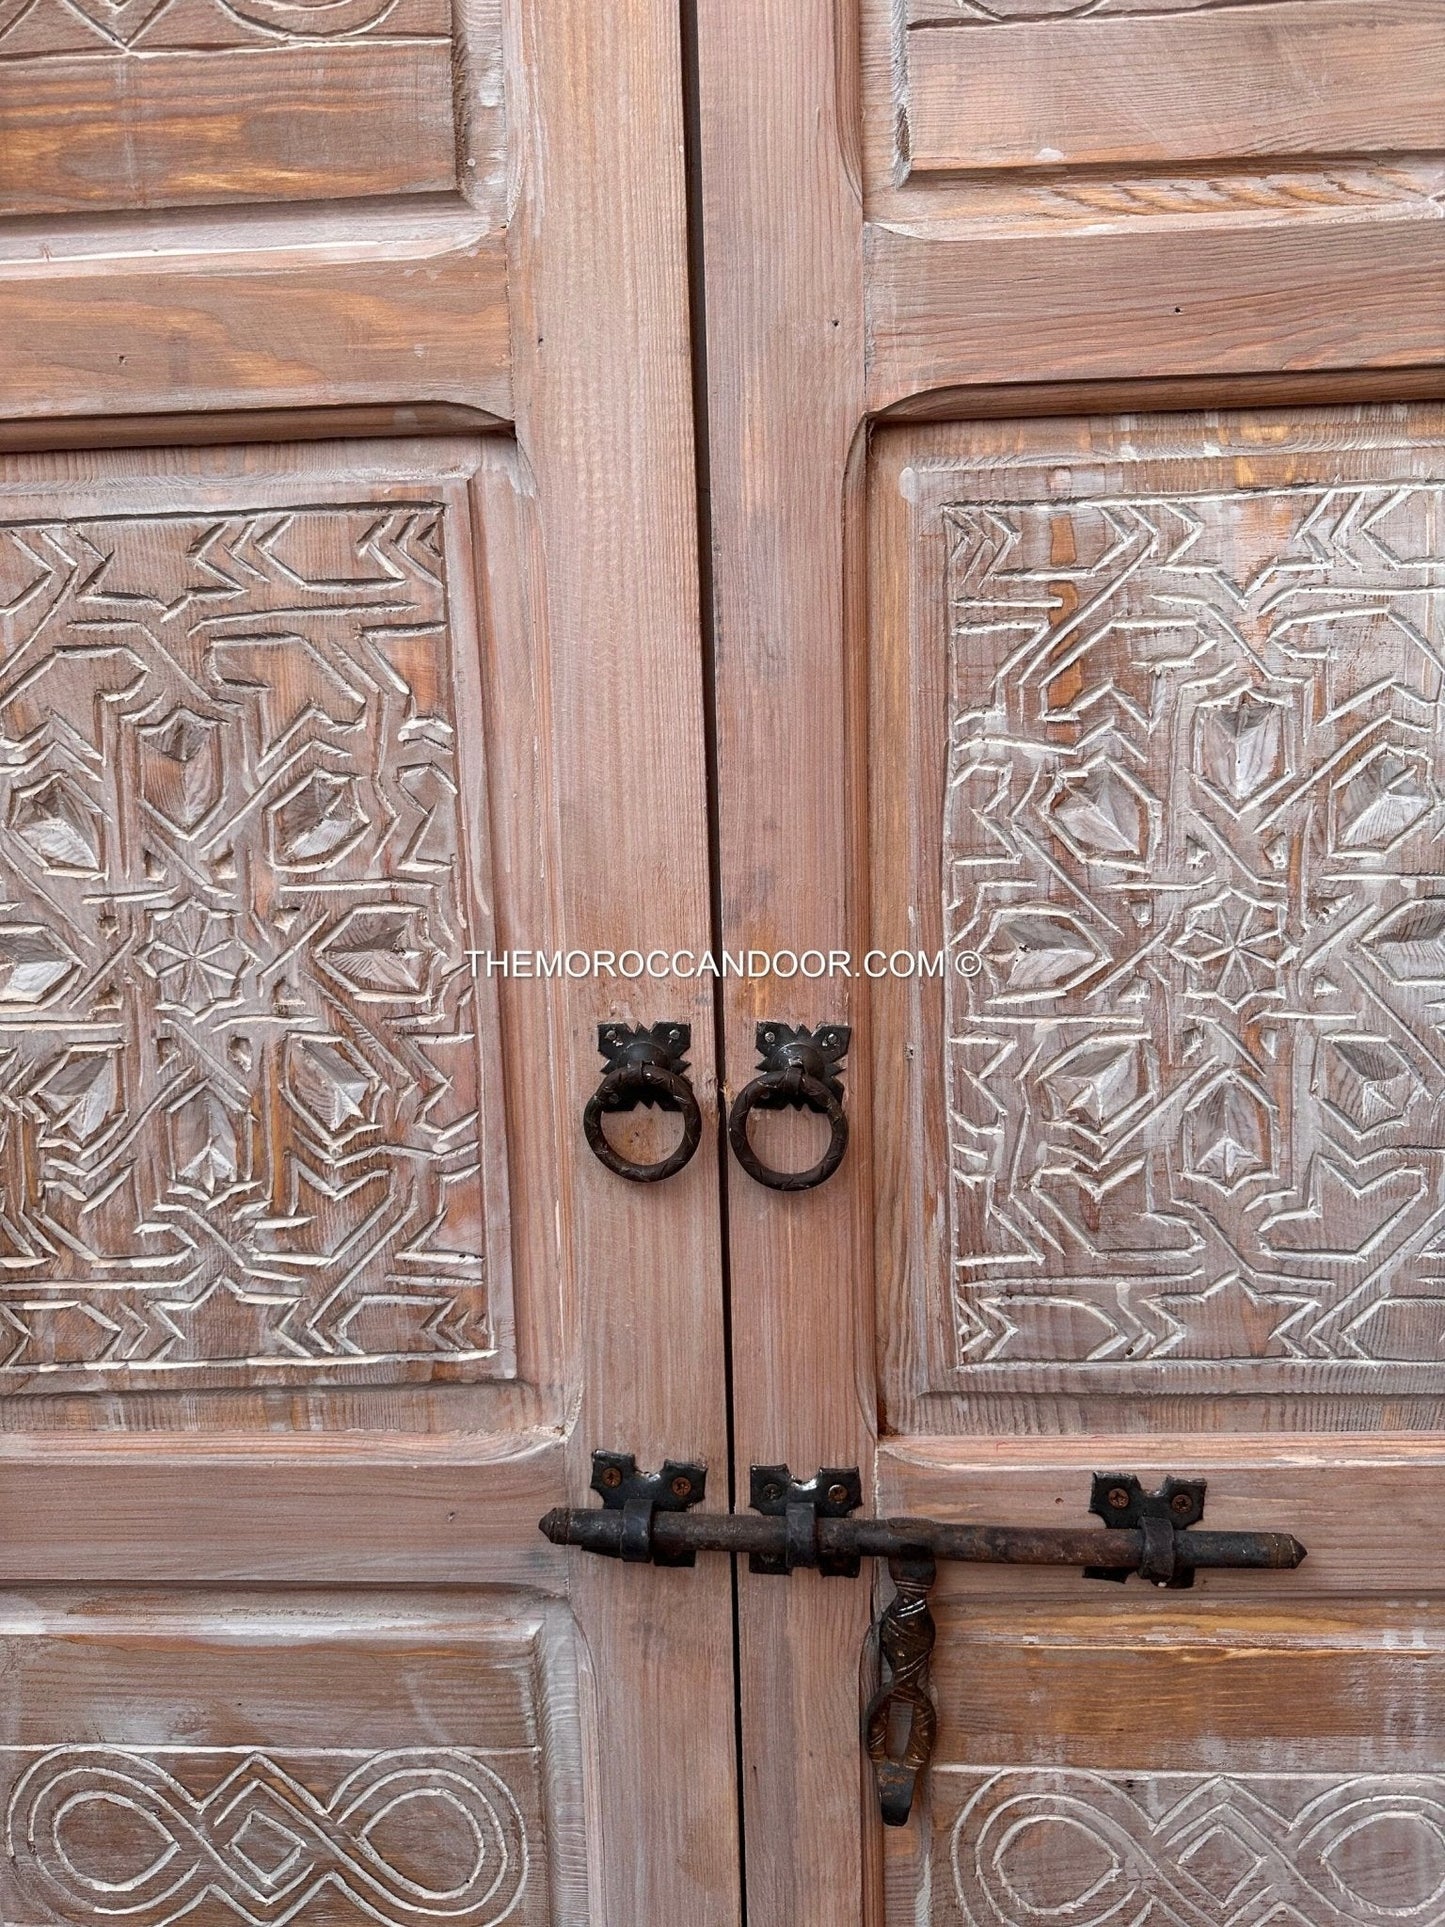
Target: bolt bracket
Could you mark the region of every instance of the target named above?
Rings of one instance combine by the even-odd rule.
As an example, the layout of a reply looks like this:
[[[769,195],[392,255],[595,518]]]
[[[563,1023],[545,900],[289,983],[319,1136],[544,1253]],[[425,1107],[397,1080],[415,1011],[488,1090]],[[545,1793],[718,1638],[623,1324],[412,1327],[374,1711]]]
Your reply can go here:
[[[1094,1474],[1090,1510],[1112,1529],[1132,1529],[1144,1535],[1144,1554],[1137,1569],[1142,1577],[1168,1589],[1187,1589],[1194,1585],[1194,1566],[1177,1564],[1175,1537],[1203,1519],[1207,1486],[1204,1480],[1182,1480],[1168,1476],[1155,1493],[1147,1493],[1134,1475]],[[1085,1567],[1084,1577],[1122,1582],[1129,1576],[1123,1571]]]
[[[782,1517],[787,1521],[786,1545],[782,1554],[751,1553],[748,1567],[753,1574],[784,1575],[800,1567],[816,1568],[823,1576],[857,1577],[861,1569],[860,1554],[829,1555],[818,1550],[815,1526],[818,1518],[843,1518],[860,1508],[863,1500],[859,1468],[821,1468],[809,1481],[795,1480],[787,1464],[750,1467],[750,1507],[765,1516]]]
[[[698,1462],[666,1461],[658,1472],[638,1472],[635,1455],[594,1450],[591,1486],[601,1497],[605,1509],[624,1513],[623,1531],[617,1554],[623,1561],[673,1567],[694,1567],[697,1553],[691,1549],[669,1554],[653,1544],[652,1522],[656,1512],[683,1512],[705,1499],[706,1467]]]

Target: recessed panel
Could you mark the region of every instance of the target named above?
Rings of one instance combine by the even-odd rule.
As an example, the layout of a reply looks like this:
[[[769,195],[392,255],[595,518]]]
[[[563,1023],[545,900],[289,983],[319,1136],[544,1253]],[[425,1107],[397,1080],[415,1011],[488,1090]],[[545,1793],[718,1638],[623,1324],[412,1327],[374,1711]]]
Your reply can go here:
[[[0,1640],[12,1694],[0,1748],[0,1907],[14,1927],[66,1927],[113,1917],[141,1927],[286,1927],[415,1927],[444,1918],[464,1927],[539,1927],[582,1917],[553,1863],[559,1834],[575,1827],[576,1718],[562,1627],[536,1615],[368,1604],[341,1611],[314,1597],[289,1608],[255,1597],[193,1604],[152,1595],[133,1601],[2,1602]]]
[[[931,1805],[916,1849],[899,1840],[890,1872],[890,1920],[928,1919],[936,1927],[1036,1927],[1063,1920],[1090,1927],[1147,1921],[1164,1927],[1356,1927],[1377,1920],[1432,1927],[1445,1895],[1445,1780],[1436,1769],[1439,1729],[1427,1705],[1442,1668],[1437,1617],[1388,1612],[1381,1623],[1351,1611],[1161,1609],[1008,1610],[993,1601],[962,1620],[944,1609],[933,1674],[940,1708],[940,1749],[930,1776]]]
[[[444,0],[94,0],[32,0],[0,10],[0,213],[29,214],[335,199],[472,190],[488,165],[492,135],[479,125],[494,89],[501,37],[493,5],[452,7]]]
[[[1179,418],[954,431],[955,461],[922,452],[900,483],[912,506],[916,892],[938,893],[937,931],[955,964],[917,1006],[919,1057],[942,1057],[943,1078],[925,1091],[920,1150],[936,1131],[949,1231],[929,1288],[946,1308],[943,1359],[955,1384],[998,1389],[1259,1393],[1295,1389],[1433,1391],[1445,1342],[1445,1094],[1438,1015],[1445,990],[1445,628],[1445,470],[1431,410],[1278,419]],[[996,451],[966,457],[968,436]]]
[[[1274,4],[1203,4],[1165,8],[994,6],[917,1],[907,38],[909,166],[921,173],[1000,169],[1168,166],[1205,162],[1237,165],[1251,157],[1394,155],[1438,147],[1445,104],[1445,63],[1440,50],[1438,10],[1426,0],[1275,0]]]
[[[12,1389],[325,1383],[490,1376],[507,1369],[510,1313],[495,1003],[472,963],[490,928],[484,725],[465,480],[442,453],[430,477],[399,455],[398,478],[282,452],[179,460],[170,475],[116,458],[90,483],[9,489],[0,500],[4,665],[0,672],[0,1239],[0,1379]]]
[[[868,0],[863,9],[864,175],[869,210],[882,222],[911,232],[936,221],[939,237],[984,227],[993,235],[1122,224],[1126,230],[1436,218],[1445,186],[1445,77],[1435,0],[910,0],[906,9]]]

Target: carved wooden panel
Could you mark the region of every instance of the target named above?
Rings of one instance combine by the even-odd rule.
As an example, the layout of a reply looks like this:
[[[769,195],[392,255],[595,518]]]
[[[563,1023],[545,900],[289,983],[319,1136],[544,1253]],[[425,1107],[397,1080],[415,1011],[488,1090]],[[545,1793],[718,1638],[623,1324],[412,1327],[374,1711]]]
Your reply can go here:
[[[1445,476],[1437,410],[1400,410],[1281,418],[1165,418],[941,432],[899,471],[912,529],[917,663],[905,692],[918,808],[911,900],[937,891],[936,934],[974,975],[951,968],[908,1021],[927,1109],[903,1181],[943,1191],[947,1242],[918,1242],[913,1319],[947,1301],[947,1336],[926,1383],[993,1392],[1432,1392],[1445,1350],[1445,1071],[1438,1026],[1445,981]],[[896,733],[874,753],[898,762]],[[997,448],[969,461],[969,440]]]
[[[1309,216],[1360,217],[1391,210],[1438,218],[1445,186],[1440,156],[1445,95],[1436,0],[1096,0],[911,0],[906,20],[878,6],[869,105],[874,184],[887,196],[890,181],[929,185],[945,198],[951,217],[1028,225],[1105,218],[1251,221]],[[888,102],[892,85],[900,96],[897,114]]]
[[[0,1755],[0,1909],[12,1927],[80,1927],[101,1918],[150,1927],[192,1926],[419,1927],[445,1918],[463,1927],[544,1927],[582,1914],[552,1904],[558,1881],[549,1831],[576,1827],[566,1757],[577,1749],[562,1629],[537,1616],[470,1625],[415,1605],[340,1610],[317,1598],[292,1611],[254,1599],[187,1610],[154,1594],[132,1608],[88,1601],[70,1616],[41,1604],[23,1629],[17,1601],[0,1610],[0,1639],[13,1698]]]
[[[1436,1773],[1270,1774],[1099,1772],[1063,1767],[952,1770],[947,1776],[947,1803],[959,1805],[947,1842],[948,1880],[937,1919],[977,1927],[1028,1927],[1065,1920],[1073,1927],[1117,1927],[1147,1919],[1152,1927],[1350,1927],[1376,1921],[1435,1927],[1445,1897],[1445,1779]]]
[[[1445,1777],[1439,1772],[1442,1621],[1437,1602],[1308,1598],[1259,1580],[1253,1597],[1215,1598],[1209,1581],[1194,1595],[1151,1595],[1059,1578],[1052,1603],[1000,1589],[959,1598],[944,1574],[935,1601],[940,1626],[934,1671],[940,1743],[916,1840],[889,1841],[888,1920],[942,1927],[1362,1927],[1389,1922],[1436,1927],[1445,1899]],[[1335,1494],[1347,1480],[1337,1464]]]
[[[427,193],[473,194],[495,157],[501,41],[497,0],[470,0],[454,10],[447,0],[63,0],[10,0],[0,8],[0,214],[354,198]]]
[[[481,699],[464,496],[454,479],[390,488],[335,477],[287,486],[284,453],[157,507],[154,488],[118,479],[76,505],[61,488],[0,528],[0,1067],[0,1381],[12,1389],[475,1377],[508,1370],[509,1296],[495,1002],[468,957],[490,930]]]

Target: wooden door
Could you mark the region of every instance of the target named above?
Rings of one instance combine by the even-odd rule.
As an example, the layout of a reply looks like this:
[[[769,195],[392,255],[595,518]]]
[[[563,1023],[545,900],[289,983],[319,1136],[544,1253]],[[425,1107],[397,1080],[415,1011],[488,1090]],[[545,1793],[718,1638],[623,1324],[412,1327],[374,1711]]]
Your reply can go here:
[[[1445,1425],[1441,1006],[1445,929],[1441,367],[1445,362],[1445,11],[1436,0],[787,0],[702,0],[699,35],[724,934],[731,946],[947,954],[944,975],[726,985],[727,1075],[746,1079],[755,1019],[851,1022],[849,1156],[830,1184],[793,1198],[730,1182],[738,1462],[865,1465],[881,1511],[1016,1523],[1087,1523],[1092,1471],[1206,1477],[1206,1524],[1294,1530],[1310,1549],[1299,1573],[1209,1578],[1189,1593],[983,1568],[946,1569],[935,1591],[938,1751],[909,1826],[884,1835],[859,1749],[863,1589],[811,1575],[739,1579],[747,1867],[754,1927],[860,1919],[948,1927],[1317,1927],[1439,1920],[1445,1865],[1443,1567],[1432,1524]]]
[[[84,1923],[732,1923],[737,1916],[729,1601],[703,1577],[568,1561],[538,1535],[544,1509],[585,1499],[593,1445],[725,1459],[716,1171],[704,1157],[666,1186],[626,1185],[590,1157],[581,1130],[601,1019],[691,1022],[693,1078],[706,1104],[712,1079],[707,987],[499,974],[487,954],[694,944],[709,916],[677,9],[513,0],[34,2],[0,9],[0,636],[0,1415],[1,1914],[31,1927]]]

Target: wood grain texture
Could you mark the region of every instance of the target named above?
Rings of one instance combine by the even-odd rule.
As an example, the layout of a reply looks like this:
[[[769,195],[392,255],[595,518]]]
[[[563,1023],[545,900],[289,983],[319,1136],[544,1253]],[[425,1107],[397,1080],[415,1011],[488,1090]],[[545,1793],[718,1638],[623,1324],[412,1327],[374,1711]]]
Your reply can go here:
[[[875,226],[869,233],[869,403],[876,410],[937,387],[1066,378],[1109,379],[1418,366],[1445,359],[1445,226],[1396,221],[1318,229],[1312,225],[1273,227],[1244,237],[1226,232],[1112,232],[961,240],[918,238]]]
[[[845,561],[861,383],[860,211],[849,169],[853,109],[845,88],[848,10],[820,0],[709,0],[699,8],[703,239],[707,275],[723,940],[728,947],[857,947],[867,909],[857,859],[861,792],[854,786],[847,747],[857,711],[859,656],[849,648]],[[740,1574],[750,1920],[814,1927],[855,1919],[863,1902],[864,1852],[858,1829],[857,1677],[837,1657],[857,1650],[866,1602],[854,1591],[810,1578],[785,1585]],[[874,1414],[866,1384],[869,1317],[860,1223],[868,1158],[866,1109],[850,1097],[853,1138],[843,1169],[822,1190],[788,1197],[761,1189],[734,1167],[729,1186],[738,1467],[785,1460],[795,1468],[866,1462]],[[855,985],[761,982],[723,986],[729,1085],[734,1092],[753,1074],[756,1022],[860,1021]],[[855,1027],[852,1065],[866,1064],[866,1035]]]
[[[879,1505],[886,1513],[1017,1524],[1085,1524],[1093,1471],[1132,1471],[1153,1489],[1168,1474],[1208,1481],[1205,1522],[1210,1527],[1291,1531],[1308,1547],[1307,1563],[1286,1581],[1260,1574],[1217,1572],[1198,1575],[1194,1595],[1286,1604],[1304,1596],[1344,1601],[1439,1590],[1445,1583],[1445,1562],[1432,1543],[1427,1521],[1442,1448],[1441,1434],[1215,1434],[1170,1432],[1157,1425],[1149,1431],[1103,1432],[1081,1437],[903,1436],[888,1441],[879,1454]],[[1087,1600],[1077,1574],[1017,1569],[1006,1580],[1011,1597]],[[939,1578],[943,1593],[963,1600],[1001,1588],[995,1569],[951,1567]],[[1149,1598],[1141,1587],[1129,1597]]]
[[[146,63],[142,87],[116,63],[85,56],[0,67],[0,216],[454,192],[458,179],[449,46],[444,38],[433,41],[310,47],[280,59],[271,51],[238,50],[219,60],[211,53],[174,53]]]
[[[699,947],[710,921],[678,9],[664,3],[600,8],[591,0],[530,0],[517,11],[507,73],[522,193],[509,231],[519,449],[538,503],[537,592],[546,614],[537,667],[537,726],[555,748],[538,803],[559,837],[552,886],[556,937],[566,948]],[[602,979],[568,982],[555,999],[550,1046],[533,1063],[547,1066],[569,1164],[561,1179],[562,1280],[573,1295],[582,1377],[568,1444],[572,1503],[586,1497],[593,1447],[625,1447],[647,1466],[678,1454],[708,1461],[720,1502],[726,1456],[717,1165],[703,1154],[664,1186],[622,1183],[586,1152],[577,1123],[601,1072],[595,1037],[599,1020],[691,1022],[693,1081],[706,1112],[715,1103],[711,1003],[707,984],[625,985]],[[716,1573],[656,1571],[573,1557],[570,1592],[593,1668],[587,1732],[598,1765],[588,1795],[595,1911],[602,1920],[732,1925],[739,1910],[729,1598]]]
[[[504,243],[474,234],[417,251],[393,229],[397,243],[336,248],[268,247],[249,253],[238,234],[233,250],[180,252],[158,261],[153,247],[79,254],[60,265],[45,253],[0,267],[0,372],[9,416],[23,419],[186,410],[451,402],[510,418],[509,331]]]
[[[96,499],[121,474],[131,602],[105,620],[188,633],[209,587],[190,580],[207,538],[176,544],[179,524],[250,496],[262,511],[346,509],[322,478],[345,476],[352,507],[437,498],[470,566],[368,570],[308,523],[284,676],[247,687],[303,696],[290,753],[324,742],[337,714],[296,680],[328,636],[314,596],[337,595],[355,651],[401,583],[413,591],[411,706],[401,699],[383,785],[421,774],[448,728],[471,747],[424,809],[440,878],[460,848],[445,826],[490,813],[489,925],[501,946],[696,944],[707,925],[706,823],[676,10],[523,1],[506,18],[507,151],[496,145],[503,75],[455,67],[462,193],[213,210],[10,223],[0,230],[0,333],[11,415],[70,447],[9,462],[39,529],[117,514]],[[730,1629],[726,1588],[571,1560],[542,1541],[536,1522],[551,1504],[584,1498],[592,1446],[725,1457],[716,1168],[702,1158],[665,1194],[624,1186],[589,1158],[577,1122],[598,1074],[597,1019],[675,1015],[693,1022],[698,1089],[711,1097],[706,986],[675,1011],[617,1004],[605,983],[499,986],[491,1044],[506,1117],[487,1223],[513,1269],[515,1377],[492,1384],[41,1392],[12,1448],[9,1509],[38,1528],[18,1558],[32,1574],[184,1587],[181,1621],[208,1581],[280,1645],[295,1622],[267,1588],[329,1584],[353,1633],[377,1587],[465,1586],[452,1620],[531,1617],[550,1643],[525,1658],[533,1736],[512,1750],[534,1793],[472,1806],[487,1720],[515,1742],[481,1647],[442,1661],[449,1689],[431,1705],[425,1626],[367,1699],[368,1636],[356,1656],[277,1666],[274,1691],[244,1685],[266,1665],[234,1632],[235,1660],[212,1662],[151,1594],[139,1611],[166,1644],[168,1676],[218,1690],[220,1710],[137,1699],[130,1723],[120,1667],[85,1739],[108,1756],[64,1757],[25,1810],[25,1856],[47,1854],[54,1920],[81,1917],[42,1822],[54,1787],[73,1783],[86,1806],[91,1872],[106,1878],[125,1813],[179,1815],[205,1846],[231,1720],[276,1826],[324,1836],[332,1880],[315,1906],[343,1917],[350,1834],[374,1817],[374,1873],[392,1844],[421,1881],[412,1915],[444,1909],[419,1862],[424,1814],[376,1778],[378,1751],[410,1749],[399,1706],[362,1718],[411,1665],[416,1797],[453,1774],[458,1838],[489,1839],[490,1895],[461,1863],[462,1919],[592,1920],[734,1922],[738,1911]],[[516,425],[516,436],[350,446],[225,447],[239,428],[315,430],[323,408],[340,434],[401,419],[452,427],[451,408]],[[280,1922],[273,1836],[251,1826],[213,1908]],[[144,447],[110,458],[74,448],[79,424],[110,418],[126,443],[180,424],[195,453]],[[135,88],[138,62],[182,58],[203,6],[178,7],[164,26],[173,51],[105,53]],[[238,633],[272,628],[260,562],[234,595]],[[31,803],[17,829],[75,857],[85,813],[42,827]],[[465,633],[468,686],[449,700],[436,649]],[[457,1859],[453,1825],[430,1794],[429,1861]],[[297,1750],[346,1751],[331,1709],[344,1701],[360,1759],[299,1762]],[[301,833],[314,859],[346,815],[315,807]],[[193,816],[201,795],[171,781],[158,807]],[[245,914],[276,910],[251,864]],[[341,1074],[330,1129],[359,1094],[359,1077]],[[424,170],[434,90],[412,131]],[[172,1727],[194,1742],[183,1764],[162,1753]],[[313,1596],[291,1595],[313,1629],[327,1610]],[[683,1718],[696,1737],[679,1775],[676,1734]],[[106,1772],[117,1802],[97,1809],[92,1790]],[[192,662],[189,707],[211,686]],[[360,1915],[392,1917],[368,1889]]]
[[[484,411],[446,403],[403,406],[216,411],[191,413],[94,416],[0,422],[0,453],[90,449],[102,443],[108,448],[165,448],[399,436],[439,433],[474,433],[504,425]]]
[[[1438,1698],[1442,1631],[1437,1610],[1231,1612],[1094,1609],[1010,1613],[999,1603],[943,1627],[950,1681],[969,1675],[978,1689],[942,1709],[952,1759],[935,1774],[931,1920],[953,1927],[1020,1927],[1074,1901],[1080,1918],[1098,1920],[1110,1901],[1166,1921],[1249,1927],[1293,1918],[1335,1927],[1383,1917],[1425,1923],[1438,1909],[1444,1788],[1438,1773]],[[1062,1744],[1047,1747],[1020,1731],[1016,1707],[1045,1697],[1057,1707]],[[900,1901],[923,1872],[900,1841],[893,1868]]]
[[[1219,7],[1044,5],[1004,9],[926,0],[909,17],[880,0],[866,0],[861,9],[861,168],[869,219],[939,239],[1033,233],[1243,229],[1440,219],[1445,209],[1445,158],[1436,126],[1405,148],[1380,142],[1364,123],[1364,102],[1387,114],[1439,82],[1434,57],[1379,74],[1373,90],[1352,95],[1335,66],[1299,49],[1328,52],[1329,35],[1316,42],[1315,23],[1326,19],[1368,51],[1378,33],[1431,30],[1433,0],[1399,8],[1338,6],[1330,16],[1311,0],[1258,0]],[[1054,108],[1075,100],[1074,132],[1086,131],[1093,108],[1128,76],[1127,95],[1107,127],[1094,122],[1101,143],[1143,140],[1154,158],[1073,159],[1039,136],[1045,158],[1023,164],[977,165],[965,151],[1011,127],[1017,148],[1016,103],[1033,99],[1039,56],[1057,56],[1053,89],[1036,103],[1059,136],[1066,130]],[[1227,52],[1216,69],[1196,65],[1194,92],[1151,117],[1148,106],[1169,93],[1175,69],[1172,47],[1202,33],[1247,40],[1264,25],[1297,57],[1287,64],[1265,55],[1245,64]],[[910,59],[934,70],[935,137],[959,164],[931,167],[909,122]],[[1319,107],[1332,91],[1347,96],[1336,133],[1309,152],[1291,147],[1294,128],[1320,126]],[[1067,49],[1084,54],[1099,35],[1111,37],[1111,58],[1089,86]],[[986,115],[949,111],[954,83],[970,99],[995,88]],[[1202,154],[1182,160],[1170,150],[1179,129]],[[1266,151],[1253,152],[1234,138],[1249,132],[1251,114]],[[1270,118],[1261,109],[1276,93],[1287,96],[1284,109]],[[1363,146],[1342,142],[1347,127],[1362,135]],[[1134,36],[1151,43],[1147,60],[1136,52]]]
[[[341,1595],[152,1592],[122,1596],[96,1592],[0,1598],[0,1649],[12,1690],[0,1752],[7,1917],[50,1925],[90,1920],[123,1890],[129,1917],[155,1927],[182,1919],[238,1919],[252,1927],[291,1919],[404,1927],[439,1906],[471,1927],[497,1927],[503,1919],[539,1927],[585,1919],[576,1723],[577,1683],[560,1611],[493,1594],[479,1613],[425,1592],[352,1601]],[[95,1735],[96,1705],[107,1705],[104,1738]]]
[[[502,28],[500,0],[344,0],[325,7],[284,0],[122,0],[115,4],[33,2],[0,13],[0,217],[268,203],[310,202],[449,194],[477,207],[492,230],[505,222],[505,131],[500,86]]]
[[[0,564],[10,581],[0,727],[13,746],[0,840],[10,899],[0,925],[0,1046],[10,1067],[2,1160],[12,1262],[2,1374],[18,1389],[427,1376],[512,1371],[510,1261],[495,986],[471,962],[494,943],[485,732],[465,450],[444,442],[392,452],[416,479],[379,486],[370,464],[292,450],[275,462],[177,458],[164,485],[114,459],[94,482],[59,488],[17,460],[0,483]]]
[[[1105,421],[893,435],[877,468],[874,769],[912,771],[910,784],[881,783],[875,813],[875,906],[892,921],[919,914],[922,946],[979,953],[978,971],[880,997],[881,1102],[910,1128],[883,1152],[898,1217],[879,1222],[890,1410],[964,1382],[950,1420],[967,1429],[1081,1423],[1089,1400],[1206,1398],[1199,1424],[1250,1427],[1269,1401],[1288,1394],[1296,1427],[1434,1422],[1437,1394],[1429,1261],[1432,1178],[1419,1178],[1416,1220],[1403,1197],[1415,1159],[1431,1160],[1433,1100],[1408,1124],[1416,1039],[1434,1035],[1404,1013],[1431,966],[1425,950],[1397,956],[1396,926],[1430,916],[1434,838],[1410,839],[1432,804],[1434,777],[1412,783],[1409,740],[1433,744],[1434,490],[1439,411],[1380,409],[1249,417],[1129,419],[1110,455]],[[1150,959],[1109,979],[1100,1028],[1063,1031],[1073,994],[1062,987],[1112,903],[1120,951]],[[1161,1280],[1177,1261],[1192,1281],[1148,1299],[1160,1328],[1110,1336],[1133,1291],[1127,1246]],[[1296,506],[1311,516],[1314,560],[1272,573],[1267,518]],[[1392,659],[1384,630],[1365,645],[1359,693],[1348,696],[1353,585],[1366,587],[1367,619],[1423,643]],[[1110,754],[1127,711],[1170,767],[1156,813],[1145,756],[1122,775]],[[1158,603],[1144,530],[1153,515],[1187,520]],[[1249,615],[1258,602],[1300,647],[1299,676],[1271,682],[1270,646]],[[992,779],[983,737],[1028,753],[1027,804]],[[1124,1041],[1158,972],[1174,971],[1140,1059]],[[1085,637],[1106,634],[1130,654],[1101,695]],[[1032,1090],[1051,1120],[1027,1147],[1007,1123]],[[1393,518],[1372,578],[1348,528]],[[1091,494],[1117,545],[1098,545],[1072,518]],[[993,1183],[1010,1229],[996,1239],[974,1212]],[[1229,1220],[1225,1261],[1211,1268],[1204,1224]],[[1220,540],[1226,526],[1249,536],[1249,563],[1231,566]],[[1202,622],[1215,638],[1174,658],[1166,644]],[[960,1297],[940,1318],[935,1282],[955,1265]],[[1104,585],[1106,552],[1124,569],[1126,610]],[[1248,674],[1214,659],[1229,634],[1247,651]],[[1037,702],[1016,699],[1031,659],[1044,664]],[[1082,864],[1090,880],[1066,905],[1052,889]],[[943,1198],[957,1238],[950,1259],[937,1244]],[[1048,847],[1048,884],[1014,869]],[[1252,1209],[1253,1154],[1275,1174]],[[1102,1298],[1080,1282],[1101,1247]],[[1127,476],[1157,475],[1152,512]],[[1216,624],[1210,596],[1229,581],[1228,617]],[[1034,658],[1029,635],[1048,632],[1062,647]],[[1060,766],[1074,719],[1083,761]],[[1073,1200],[1031,1210],[1057,1180]],[[1129,824],[1148,845],[1148,859],[1129,856]],[[1058,1287],[1032,1297],[1035,1267]],[[1023,505],[1033,474],[1040,524]],[[1325,620],[1329,649],[1306,646]],[[899,850],[930,855],[903,871]],[[1298,856],[1276,868],[1264,846]],[[1144,1187],[1125,1207],[1115,1185]]]
[[[910,171],[924,175],[992,169],[1155,166],[1300,154],[1341,158],[1437,149],[1445,119],[1445,61],[1435,0],[1303,0],[1281,0],[1272,7],[1193,9],[1185,15],[1104,14],[1011,23],[1005,32],[930,24],[907,33],[906,140]]]
[[[14,1525],[0,1568],[6,1582],[315,1584],[354,1588],[380,1584],[509,1585],[554,1595],[565,1593],[569,1567],[536,1532],[537,1519],[564,1491],[563,1448],[554,1428],[550,1433],[386,1435],[380,1429],[333,1436],[250,1432],[238,1428],[200,1438],[160,1436],[9,1435],[0,1450],[0,1494]]]

